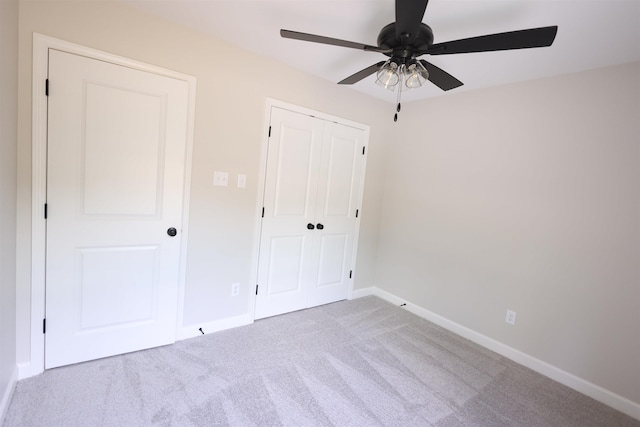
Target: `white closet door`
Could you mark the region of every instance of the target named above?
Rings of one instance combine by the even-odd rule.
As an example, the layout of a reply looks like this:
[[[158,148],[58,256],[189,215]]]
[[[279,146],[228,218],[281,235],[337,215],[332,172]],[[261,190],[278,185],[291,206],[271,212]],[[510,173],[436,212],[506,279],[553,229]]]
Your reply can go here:
[[[363,162],[364,131],[302,114],[273,107],[271,115],[271,135],[268,148],[264,198],[264,210],[258,267],[258,285],[255,314],[256,319],[289,312],[346,298],[349,290],[354,240],[357,229],[356,213],[361,181]]]
[[[322,142],[323,122],[314,118],[273,107],[271,119],[271,135],[268,149],[264,201],[264,214],[260,247],[260,255],[258,271],[258,290],[255,317],[260,318],[305,308],[309,289],[308,285],[311,275],[314,229],[309,229],[307,224],[314,224],[315,216],[315,203]]]
[[[309,307],[346,299],[349,291],[354,243],[357,229],[357,214],[364,159],[363,152],[364,142],[364,130],[326,121],[325,125],[316,204],[316,232],[314,238],[314,267],[307,305]]]
[[[51,49],[49,59],[48,167],[47,178],[46,343],[45,367],[49,368],[171,343],[175,340],[184,177],[188,98],[187,82]],[[176,236],[170,236],[169,228],[176,228]]]

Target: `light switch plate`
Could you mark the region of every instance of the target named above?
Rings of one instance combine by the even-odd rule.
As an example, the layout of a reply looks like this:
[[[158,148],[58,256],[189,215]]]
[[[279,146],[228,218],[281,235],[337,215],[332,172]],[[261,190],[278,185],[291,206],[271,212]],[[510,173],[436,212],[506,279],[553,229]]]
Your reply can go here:
[[[214,174],[213,186],[220,186],[224,187],[228,186],[228,174],[227,172],[219,171],[215,171]]]
[[[237,187],[240,188],[246,188],[247,176],[244,174],[238,174],[237,179]]]

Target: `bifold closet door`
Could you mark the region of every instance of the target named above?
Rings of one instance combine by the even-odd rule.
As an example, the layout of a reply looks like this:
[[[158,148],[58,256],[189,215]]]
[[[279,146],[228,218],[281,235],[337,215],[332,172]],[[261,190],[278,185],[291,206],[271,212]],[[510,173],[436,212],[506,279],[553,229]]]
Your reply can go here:
[[[364,131],[347,126],[274,107],[271,113],[271,134],[268,147],[264,199],[264,213],[261,236],[255,318],[261,318],[293,311],[346,298],[349,291],[354,239],[357,229],[357,214],[363,162]]]
[[[338,301],[347,298],[351,280],[351,271],[353,263],[353,250],[356,236],[362,173],[364,162],[363,148],[365,143],[363,130],[331,122],[325,122],[315,210],[316,231],[313,242],[314,248],[312,257],[314,270],[310,279],[307,307]]]

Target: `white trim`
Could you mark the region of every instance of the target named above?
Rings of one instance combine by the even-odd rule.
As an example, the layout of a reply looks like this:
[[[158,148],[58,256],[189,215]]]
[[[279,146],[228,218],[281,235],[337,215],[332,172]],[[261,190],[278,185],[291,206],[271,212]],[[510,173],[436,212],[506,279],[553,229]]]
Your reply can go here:
[[[14,368],[8,382],[6,387],[2,394],[2,398],[0,401],[0,425],[3,425],[4,420],[16,386],[18,378],[18,367],[14,365]]]
[[[640,404],[612,392],[543,361],[452,321],[379,288],[374,287],[361,290],[360,296],[375,295],[395,305],[405,304],[403,307],[410,312],[486,348],[573,389],[632,417],[640,420]]]
[[[253,244],[251,268],[251,284],[257,284],[260,242],[262,227],[262,209],[264,205],[265,178],[266,174],[268,145],[269,141],[269,128],[271,121],[271,112],[273,107],[279,108],[293,112],[312,116],[324,120],[363,130],[365,134],[363,143],[368,152],[370,132],[370,126],[359,123],[346,119],[267,97],[265,101],[265,108],[263,129],[264,129],[262,141],[258,176],[257,181],[257,189]],[[347,298],[353,298],[353,285],[355,278],[360,223],[358,220],[354,237],[352,260],[352,267],[354,274],[350,281]],[[366,166],[366,156],[361,172],[358,206],[360,214],[357,220],[361,219]],[[248,311],[252,319],[255,318],[256,295],[251,296]]]
[[[267,113],[269,113],[272,107],[276,107],[297,113],[313,116],[323,120],[339,123],[348,126],[367,131],[367,135],[368,137],[370,126],[363,124],[340,117],[332,115],[327,113],[321,112],[304,107],[271,98],[266,98],[266,103]],[[268,142],[268,135],[263,139]],[[269,122],[267,122],[267,127],[268,129]]]
[[[32,94],[32,211],[31,274],[31,316],[30,339],[30,363],[20,370],[20,377],[24,378],[38,374],[44,371],[44,335],[42,331],[42,320],[45,315],[45,249],[46,225],[43,215],[43,209],[46,199],[46,149],[47,127],[47,100],[44,95],[45,87],[45,81],[48,75],[48,52],[49,44],[48,40],[34,33],[33,42],[33,71]]]
[[[21,362],[17,363],[18,379],[19,380],[21,380],[30,377],[34,375],[31,370],[31,362],[29,361],[27,362]]]
[[[188,84],[189,89],[186,144],[185,179],[183,202],[182,235],[179,271],[177,325],[176,335],[179,335],[183,320],[183,308],[186,273],[186,259],[188,232],[189,209],[195,112],[196,78],[191,76],[151,65],[43,35],[34,32],[33,37],[32,127],[32,214],[31,317],[31,351],[29,363],[24,363],[19,370],[21,379],[42,373],[44,369],[44,357],[45,345],[42,324],[45,314],[45,263],[46,249],[45,245],[46,231],[43,209],[46,198],[46,171],[47,101],[45,94],[45,84],[48,74],[48,50],[53,49],[84,56],[151,73],[184,81]]]
[[[354,291],[353,288],[357,275],[357,258],[361,224],[361,220],[363,213],[363,201],[368,153],[370,134],[370,126],[364,126],[363,129],[364,133],[363,150],[364,150],[363,155],[364,157],[360,174],[360,185],[357,205],[358,215],[356,219],[356,225],[353,239],[352,260],[351,267],[353,275],[350,279],[350,284],[348,289],[347,298],[352,300]]]
[[[202,324],[187,326],[182,328],[179,333],[179,339],[182,340],[192,338],[199,336],[221,331],[237,327],[249,325],[253,323],[253,313],[246,313],[246,314],[205,323],[203,326]],[[200,330],[201,327],[202,333]]]
[[[257,286],[258,268],[260,252],[260,244],[262,228],[262,209],[264,205],[264,194],[269,134],[269,130],[271,119],[271,98],[266,99],[263,123],[263,134],[260,152],[259,169],[257,177],[257,186],[255,212],[253,247],[251,261],[250,294],[248,312],[251,319],[255,319],[256,296],[253,286]]]
[[[350,295],[349,299],[355,299],[364,297],[372,295],[376,294],[375,293],[376,288],[374,287],[366,287],[368,288],[363,288],[355,290],[352,290],[351,297]]]
[[[195,117],[196,95],[197,91],[196,82],[196,77],[192,76],[184,75],[189,86],[187,126],[184,178],[182,219],[181,230],[181,242],[179,266],[178,291],[177,300],[178,307],[176,317],[176,341],[180,339],[181,329],[184,323],[184,306],[186,287],[186,272],[188,247],[190,206],[192,177],[193,155],[193,149],[195,122]]]

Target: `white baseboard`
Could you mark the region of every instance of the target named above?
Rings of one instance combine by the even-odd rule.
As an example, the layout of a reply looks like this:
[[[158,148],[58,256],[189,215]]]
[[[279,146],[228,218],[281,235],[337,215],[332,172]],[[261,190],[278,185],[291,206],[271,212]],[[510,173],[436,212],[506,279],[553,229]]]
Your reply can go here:
[[[242,315],[211,322],[183,327],[178,335],[177,340],[182,340],[199,336],[203,334],[207,334],[250,324],[253,323],[253,318],[248,314]]]
[[[373,287],[352,292],[354,298],[370,295],[375,295],[395,305],[406,304],[402,307],[412,313],[486,348],[554,380],[632,417],[640,420],[640,404],[612,392],[545,362],[459,324],[452,321],[381,289]]]
[[[351,296],[349,299],[355,299],[371,295],[374,295],[375,289],[377,288],[373,287],[368,287],[366,288],[358,289],[352,291]]]
[[[35,368],[31,362],[18,362],[17,365],[18,376],[18,380],[21,380],[38,375],[44,372],[44,368],[43,367],[39,369]]]
[[[0,425],[3,425],[6,414],[18,380],[18,368],[16,365],[13,370],[12,374],[6,387],[2,393],[2,398],[0,401]]]

